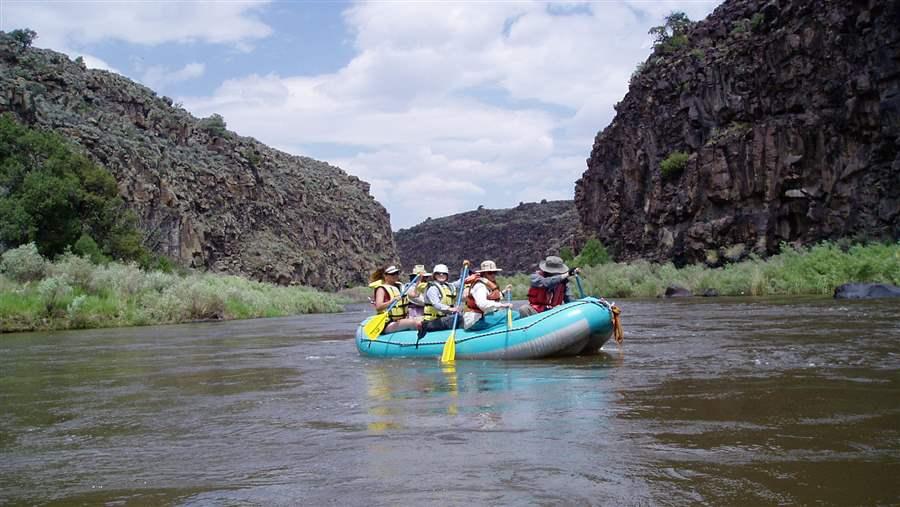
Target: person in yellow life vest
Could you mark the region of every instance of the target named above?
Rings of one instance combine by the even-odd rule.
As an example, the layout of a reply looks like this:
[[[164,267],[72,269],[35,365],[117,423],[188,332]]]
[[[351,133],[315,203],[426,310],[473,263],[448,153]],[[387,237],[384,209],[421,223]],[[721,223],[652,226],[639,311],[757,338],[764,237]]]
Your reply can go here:
[[[463,282],[468,290],[468,294],[465,299],[465,305],[463,319],[465,329],[484,329],[504,321],[507,312],[496,313],[500,310],[511,308],[511,304],[502,302],[503,296],[497,284],[496,277],[498,272],[502,271],[493,260],[484,260],[477,271]],[[506,290],[511,290],[511,285],[507,285]],[[514,318],[518,317],[518,312],[514,312]]]
[[[416,265],[410,275],[409,284],[413,281],[417,275],[421,275],[415,289],[415,295],[409,297],[409,304],[407,308],[409,318],[423,317],[426,304],[425,299],[425,294],[428,283],[430,281],[432,274],[425,271],[425,265]],[[412,289],[408,294],[412,293]]]
[[[454,315],[459,311],[454,305],[462,280],[449,282],[449,274],[448,267],[444,264],[436,264],[432,272],[432,281],[428,283],[425,294],[425,321],[418,333],[419,340],[429,331],[443,330],[452,328]]]
[[[381,334],[385,334],[407,329],[419,328],[423,319],[409,318],[407,310],[408,306],[408,294],[416,295],[414,286],[405,295],[401,297],[403,286],[399,281],[400,271],[398,267],[392,265],[385,268],[380,268],[371,274],[369,286],[374,289],[373,300],[373,305],[377,313],[383,313],[395,301],[400,300],[391,309],[388,316],[389,321]]]

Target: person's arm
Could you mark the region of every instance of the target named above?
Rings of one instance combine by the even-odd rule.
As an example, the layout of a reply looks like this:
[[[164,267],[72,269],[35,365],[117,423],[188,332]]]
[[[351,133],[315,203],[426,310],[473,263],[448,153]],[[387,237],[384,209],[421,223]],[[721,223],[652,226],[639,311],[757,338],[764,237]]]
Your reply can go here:
[[[474,286],[471,291],[472,295],[475,300],[477,306],[485,313],[491,313],[507,306],[506,304],[500,302],[487,299],[489,293],[486,285],[479,283]]]
[[[385,310],[395,299],[390,298],[387,290],[382,287],[378,287],[375,292],[375,309],[380,312]]]
[[[531,287],[540,288],[544,288],[548,290],[551,290],[560,283],[568,278],[568,274],[567,273],[551,276],[543,276],[540,272],[531,273],[530,282]]]

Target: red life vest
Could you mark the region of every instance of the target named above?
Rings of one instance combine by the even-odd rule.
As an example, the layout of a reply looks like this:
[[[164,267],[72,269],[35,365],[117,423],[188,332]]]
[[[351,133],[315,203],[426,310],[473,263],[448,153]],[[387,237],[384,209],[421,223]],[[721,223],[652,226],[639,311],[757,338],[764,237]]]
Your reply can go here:
[[[488,288],[489,292],[487,299],[497,301],[502,300],[502,294],[496,284],[476,273],[468,277],[464,282],[466,289],[466,301],[467,311],[475,312],[480,314],[484,313],[478,306],[474,298],[471,294],[471,290],[476,284],[481,283],[485,285]]]
[[[567,279],[557,285],[551,290],[541,287],[530,287],[527,295],[529,303],[536,311],[541,312],[560,305],[564,303],[567,285]]]

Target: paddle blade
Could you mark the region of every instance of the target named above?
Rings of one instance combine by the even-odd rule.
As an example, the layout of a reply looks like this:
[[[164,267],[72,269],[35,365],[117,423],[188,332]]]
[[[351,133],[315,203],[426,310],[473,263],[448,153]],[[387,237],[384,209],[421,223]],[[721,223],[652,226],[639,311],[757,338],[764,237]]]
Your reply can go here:
[[[385,327],[388,319],[388,313],[383,313],[377,314],[364,325],[364,334],[371,340],[376,340]]]
[[[449,336],[444,346],[441,358],[441,362],[447,363],[448,362],[453,362],[455,359],[455,329]]]
[[[507,314],[507,325],[508,329],[512,327],[513,318],[512,317],[512,312],[511,308],[509,308]]]

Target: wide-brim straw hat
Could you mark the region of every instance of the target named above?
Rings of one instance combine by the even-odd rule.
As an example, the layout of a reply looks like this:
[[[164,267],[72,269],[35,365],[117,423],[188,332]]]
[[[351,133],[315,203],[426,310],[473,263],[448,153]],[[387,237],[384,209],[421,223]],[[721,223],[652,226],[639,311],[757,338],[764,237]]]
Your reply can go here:
[[[426,273],[425,266],[423,265],[415,265],[415,266],[411,273],[413,275],[417,275],[421,274],[423,277],[427,276],[431,276],[431,273],[427,272]]]
[[[539,268],[543,271],[547,273],[559,274],[566,273],[570,270],[568,267],[560,257],[554,256],[549,256],[544,261],[539,262]]]
[[[477,273],[492,272],[499,272],[503,270],[497,267],[495,262],[491,260],[486,260],[481,263],[480,269],[474,271]]]

